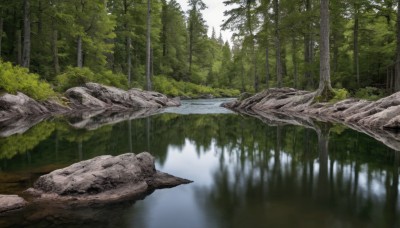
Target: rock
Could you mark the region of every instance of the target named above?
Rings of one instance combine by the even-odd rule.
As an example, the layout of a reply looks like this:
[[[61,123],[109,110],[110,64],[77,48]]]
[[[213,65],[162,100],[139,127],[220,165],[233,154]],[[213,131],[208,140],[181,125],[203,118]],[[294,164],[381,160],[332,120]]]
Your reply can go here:
[[[313,101],[317,93],[285,88],[274,88],[259,93],[241,101],[240,100],[222,105],[225,107],[235,110],[245,111],[270,112],[273,110],[280,112],[301,113],[316,117],[323,117],[327,119],[339,121],[345,121],[345,123],[353,123],[370,128],[376,128],[380,129],[387,128],[400,128],[398,115],[400,115],[400,92],[374,102],[355,99],[346,99],[335,104],[325,103],[320,103]]]
[[[113,87],[103,85],[96,83],[87,83],[81,87],[75,87],[66,91],[66,96],[69,98],[71,105],[74,109],[120,109],[143,108],[160,108],[168,106],[179,106],[180,104],[179,100],[170,99],[164,95],[156,92],[148,91],[143,91],[136,89],[132,89],[128,91]]]
[[[22,198],[16,195],[0,195],[0,214],[3,213],[15,210],[20,209],[26,206],[27,202]]]
[[[49,110],[38,102],[29,97],[22,93],[18,93],[14,95],[6,93],[0,96],[0,122],[4,121],[8,119],[31,115],[42,115],[50,112]]]
[[[127,197],[137,196],[144,193],[158,188],[173,187],[182,184],[190,183],[191,181],[160,172],[155,170],[154,158],[151,154],[144,152],[137,155],[129,153],[113,157],[108,155],[96,157],[89,160],[79,162],[63,169],[56,170],[46,175],[41,176],[33,185],[33,189],[26,191],[32,195],[40,196],[41,199],[68,200],[93,201],[97,202],[112,201]]]
[[[303,117],[324,121],[335,122],[343,124],[353,129],[367,134],[395,149],[400,150],[400,136],[395,132],[386,130],[396,130],[400,129],[400,92],[391,95],[374,102],[370,101],[355,99],[347,99],[334,104],[330,103],[320,103],[313,101],[317,93],[285,88],[275,88],[263,91],[253,96],[243,100],[238,100],[223,104],[224,107],[243,113],[265,119],[268,121],[279,119],[286,123],[298,124],[300,123],[306,127],[310,127],[309,121],[304,121]],[[288,118],[281,118],[286,115]]]
[[[241,93],[238,98],[239,101],[241,101],[245,99],[249,98],[255,94],[252,94],[247,92],[243,92],[245,93]]]
[[[126,112],[133,110],[137,110],[141,108],[152,109],[151,111],[140,112],[137,116],[143,117],[146,114],[155,113],[154,109],[159,109],[165,107],[180,106],[181,103],[179,98],[172,99],[160,93],[149,91],[144,91],[137,89],[133,89],[126,91],[114,87],[101,85],[96,83],[87,83],[80,87],[75,87],[70,89],[65,92],[65,96],[57,99],[52,98],[48,100],[39,102],[32,99],[24,94],[19,92],[15,95],[4,93],[0,95],[0,136],[8,136],[16,133],[20,133],[25,131],[31,127],[33,120],[43,120],[54,115],[63,114],[69,115],[77,113],[81,113],[86,112],[91,113],[99,111]]]
[[[80,87],[73,87],[75,88],[68,89],[65,93],[66,97],[69,98],[70,106],[74,108],[75,109],[79,109],[83,108],[88,109],[103,109],[111,105],[108,105],[104,102],[92,96],[86,88]]]

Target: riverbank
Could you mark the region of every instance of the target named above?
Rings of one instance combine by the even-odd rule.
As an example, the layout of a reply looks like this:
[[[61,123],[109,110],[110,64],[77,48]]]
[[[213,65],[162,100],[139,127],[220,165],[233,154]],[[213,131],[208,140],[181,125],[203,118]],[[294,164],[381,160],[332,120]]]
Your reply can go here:
[[[353,129],[367,134],[375,138],[384,143],[393,149],[400,150],[400,136],[397,132],[400,128],[400,93],[396,93],[390,96],[381,99],[377,101],[370,101],[351,98],[335,103],[329,103],[315,102],[316,93],[288,88],[275,88],[266,90],[248,98],[223,104],[223,106],[235,111],[269,120],[278,117],[278,121],[285,122],[297,125],[309,126],[311,118],[313,119],[325,122],[330,122],[343,124]]]
[[[66,91],[63,97],[55,99],[50,99],[43,101],[38,101],[24,94],[19,92],[15,95],[7,93],[0,95],[0,126],[6,126],[20,119],[34,118],[59,114],[68,114],[86,111],[111,110],[118,111],[124,111],[132,109],[147,108],[151,108],[155,109],[180,105],[180,99],[171,99],[160,93],[148,91],[144,91],[137,89],[133,89],[126,91],[115,87],[107,86],[96,83],[87,83],[79,87],[74,87]]]

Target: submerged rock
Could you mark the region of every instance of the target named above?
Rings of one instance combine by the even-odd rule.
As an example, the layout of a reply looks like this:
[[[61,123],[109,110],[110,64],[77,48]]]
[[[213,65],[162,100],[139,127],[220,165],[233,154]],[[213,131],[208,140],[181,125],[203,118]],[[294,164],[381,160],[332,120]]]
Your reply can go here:
[[[46,175],[42,176],[34,183],[33,188],[27,190],[28,193],[36,196],[40,196],[40,199],[71,200],[102,202],[113,201],[128,197],[138,196],[154,189],[172,187],[183,184],[191,183],[191,181],[160,172],[155,170],[154,158],[151,154],[144,152],[137,155],[130,153],[120,155],[115,157],[108,155],[101,156],[88,160],[79,162],[68,167],[54,171]]]
[[[27,202],[22,198],[16,195],[0,195],[0,214],[3,213],[15,210],[20,209],[26,206]]]

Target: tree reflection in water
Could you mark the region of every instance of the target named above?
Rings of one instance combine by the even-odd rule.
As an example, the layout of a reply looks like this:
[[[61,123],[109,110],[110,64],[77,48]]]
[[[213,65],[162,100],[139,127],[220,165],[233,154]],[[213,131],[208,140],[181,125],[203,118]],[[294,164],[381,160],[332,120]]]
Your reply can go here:
[[[6,173],[35,173],[34,177],[29,177],[29,182],[22,185],[21,190],[29,185],[39,173],[47,172],[57,167],[51,165],[65,166],[81,159],[86,159],[105,154],[121,154],[129,151],[134,152],[149,151],[154,154],[160,167],[164,166],[172,148],[182,151],[188,141],[195,148],[199,161],[206,154],[211,153],[219,159],[217,167],[210,167],[212,174],[211,185],[193,185],[196,203],[216,227],[263,227],[267,226],[278,227],[343,227],[347,226],[370,227],[399,227],[399,208],[398,189],[399,153],[364,135],[338,125],[323,123],[315,123],[306,127],[287,125],[281,122],[272,122],[266,124],[255,118],[236,115],[189,115],[163,114],[142,119],[131,120],[97,128],[91,131],[71,128],[64,120],[44,122],[22,135],[1,139],[9,148],[3,156],[10,159],[2,159],[0,166],[4,173],[0,175],[0,182]],[[146,213],[141,209],[135,206],[132,211]],[[50,131],[47,135],[43,134],[45,128]],[[207,170],[196,170],[196,172],[210,172]],[[115,213],[125,214],[122,210]],[[17,143],[24,140],[24,144]]]

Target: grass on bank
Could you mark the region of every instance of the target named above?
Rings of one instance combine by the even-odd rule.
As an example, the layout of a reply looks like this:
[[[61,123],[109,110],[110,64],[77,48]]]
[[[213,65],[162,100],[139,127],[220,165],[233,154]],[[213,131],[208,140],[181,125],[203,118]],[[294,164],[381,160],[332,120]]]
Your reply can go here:
[[[155,91],[159,92],[171,97],[176,97],[178,96],[183,97],[194,98],[198,98],[202,97],[206,95],[211,95],[216,98],[223,97],[237,97],[240,95],[240,91],[236,89],[229,89],[213,88],[201,85],[198,85],[190,82],[178,81],[159,75],[161,76],[155,76],[153,82]]]

